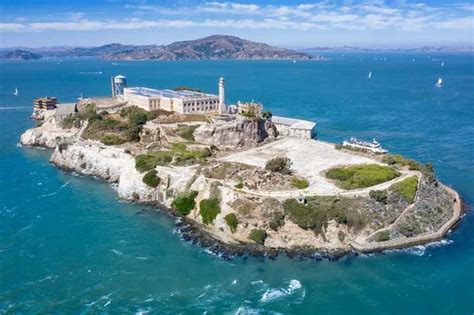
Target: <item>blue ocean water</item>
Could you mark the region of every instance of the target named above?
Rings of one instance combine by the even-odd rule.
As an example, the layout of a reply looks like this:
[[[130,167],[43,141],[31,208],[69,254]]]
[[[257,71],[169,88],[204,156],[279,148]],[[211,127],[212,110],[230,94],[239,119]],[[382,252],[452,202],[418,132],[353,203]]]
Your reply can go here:
[[[218,76],[226,78],[226,95],[229,102],[255,99],[277,114],[316,120],[320,139],[336,142],[348,137],[376,138],[388,149],[425,162],[433,162],[441,180],[459,191],[468,204],[474,203],[474,58],[467,55],[354,55],[334,55],[328,62],[248,61],[131,62],[112,63],[92,60],[0,63],[0,313],[82,314],[111,313],[162,314],[166,313],[219,314],[472,314],[474,310],[474,215],[469,210],[460,224],[441,244],[367,256],[347,257],[335,262],[291,259],[282,256],[274,261],[252,258],[242,258],[226,261],[182,240],[174,230],[174,219],[147,207],[120,202],[111,186],[93,179],[75,176],[57,169],[48,163],[49,150],[18,147],[20,133],[34,124],[30,119],[32,97],[54,95],[64,102],[72,101],[82,93],[86,96],[109,94],[110,75],[127,75],[129,84],[169,88],[180,85],[197,87],[209,92],[216,92]],[[440,75],[446,83],[441,89],[433,86]],[[15,88],[19,89],[20,96],[11,95]],[[372,80],[366,79],[371,70]]]

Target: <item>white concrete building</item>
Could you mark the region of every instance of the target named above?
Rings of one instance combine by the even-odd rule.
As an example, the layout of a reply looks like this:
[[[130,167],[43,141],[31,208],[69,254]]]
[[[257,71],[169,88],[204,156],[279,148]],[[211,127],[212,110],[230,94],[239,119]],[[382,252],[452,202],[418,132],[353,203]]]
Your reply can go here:
[[[277,116],[272,116],[271,119],[280,135],[299,138],[303,138],[312,139],[315,135],[315,129],[316,123],[309,121],[289,118],[285,117]]]
[[[159,90],[143,87],[131,87],[129,88],[124,88],[123,97],[130,105],[135,105],[148,111],[160,109],[184,114],[218,112],[219,110],[220,99],[217,95],[185,90],[168,90],[170,89]]]

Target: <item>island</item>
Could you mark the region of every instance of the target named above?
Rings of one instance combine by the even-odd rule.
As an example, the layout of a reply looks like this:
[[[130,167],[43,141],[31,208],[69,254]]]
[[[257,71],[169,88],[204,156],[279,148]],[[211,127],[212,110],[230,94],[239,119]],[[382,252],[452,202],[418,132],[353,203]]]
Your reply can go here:
[[[344,254],[373,252],[422,244],[441,239],[459,220],[461,213],[461,199],[457,192],[441,183],[436,177],[432,166],[386,152],[379,144],[353,140],[338,145],[316,140],[316,122],[276,116],[256,102],[225,103],[225,78],[218,79],[218,94],[206,93],[195,87],[180,86],[174,89],[156,89],[145,87],[128,87],[126,77],[119,75],[111,78],[111,96],[85,98],[69,104],[61,104],[55,96],[35,99],[33,117],[39,123],[21,136],[21,145],[53,148],[50,161],[59,168],[115,184],[119,199],[145,204],[178,217],[177,224],[184,237],[227,257],[239,255],[263,255],[274,258],[279,253],[315,257],[339,257]]]

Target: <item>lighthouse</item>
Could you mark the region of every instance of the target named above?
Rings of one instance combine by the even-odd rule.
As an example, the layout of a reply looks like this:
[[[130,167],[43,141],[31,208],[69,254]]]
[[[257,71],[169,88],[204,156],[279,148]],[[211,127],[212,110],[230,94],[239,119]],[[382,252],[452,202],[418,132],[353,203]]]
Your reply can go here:
[[[225,93],[224,86],[225,84],[224,79],[222,76],[219,81],[219,114],[221,115],[225,113],[226,112],[225,107]]]

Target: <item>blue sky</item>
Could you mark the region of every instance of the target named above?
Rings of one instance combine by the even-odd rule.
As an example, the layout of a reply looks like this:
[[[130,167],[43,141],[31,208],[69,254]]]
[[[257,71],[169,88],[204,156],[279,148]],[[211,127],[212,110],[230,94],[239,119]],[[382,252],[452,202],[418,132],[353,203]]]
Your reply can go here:
[[[1,0],[0,5],[0,47],[25,46],[34,47],[59,45],[88,46],[116,42],[128,44],[166,44],[174,41],[191,39],[214,34],[229,34],[252,40],[288,47],[340,46],[345,45],[365,47],[416,47],[428,45],[443,46],[474,46],[474,1],[438,0],[411,1],[407,0],[371,0],[271,1],[267,0],[215,1],[177,0],[173,1],[131,0],[108,0],[104,1],[78,0]]]

